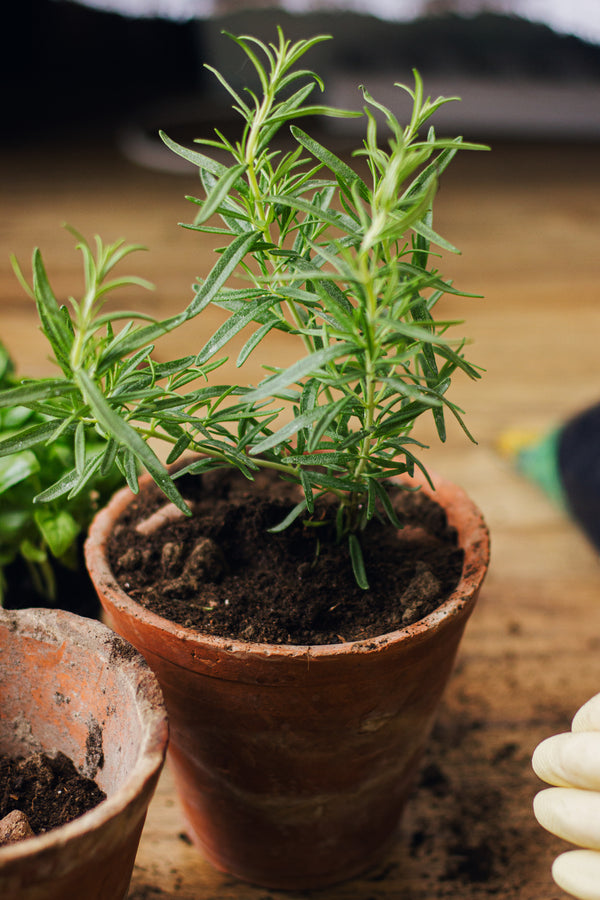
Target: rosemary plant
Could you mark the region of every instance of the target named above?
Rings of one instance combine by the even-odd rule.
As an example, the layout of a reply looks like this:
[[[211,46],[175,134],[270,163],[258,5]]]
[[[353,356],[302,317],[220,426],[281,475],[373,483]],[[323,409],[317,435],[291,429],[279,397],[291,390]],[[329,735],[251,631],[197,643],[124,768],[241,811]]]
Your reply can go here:
[[[209,275],[195,286],[192,301],[179,314],[158,322],[133,313],[107,314],[102,309],[108,291],[141,281],[134,278],[109,279],[112,268],[134,249],[119,243],[106,248],[98,238],[95,252],[79,235],[86,276],[83,299],[60,306],[52,291],[38,250],[34,252],[32,293],[60,375],[0,391],[0,408],[18,404],[34,410],[44,418],[0,443],[0,454],[6,455],[68,436],[73,446],[74,466],[35,499],[39,502],[77,495],[97,473],[108,473],[116,465],[135,491],[139,467],[144,467],[173,502],[187,510],[175,482],[147,441],[159,437],[170,446],[167,464],[189,451],[201,454],[178,473],[233,465],[249,477],[260,467],[268,467],[302,486],[302,499],[278,528],[283,529],[299,517],[311,522],[318,499],[329,493],[337,499],[337,539],[348,541],[355,576],[362,587],[367,587],[359,534],[374,515],[384,515],[398,525],[385,483],[390,476],[425,468],[418,455],[423,446],[411,433],[419,416],[431,413],[440,439],[446,439],[444,412],[452,414],[466,431],[459,408],[446,396],[455,371],[477,379],[481,372],[464,358],[464,339],[450,340],[446,334],[453,321],[433,318],[436,305],[447,294],[466,296],[441,276],[436,264],[441,251],[458,252],[433,229],[432,209],[439,178],[459,149],[483,149],[458,138],[439,138],[428,121],[448,98],[426,98],[417,72],[413,88],[397,85],[412,97],[412,115],[407,125],[363,89],[365,134],[354,168],[298,127],[300,117],[355,115],[309,102],[315,89],[324,87],[317,75],[296,65],[323,36],[291,44],[278,29],[278,42],[267,45],[252,37],[232,37],[256,71],[260,89],[241,96],[217,73],[243,123],[239,140],[231,141],[216,130],[214,139],[198,140],[204,150],[185,148],[163,134],[164,144],[198,168],[203,196],[191,199],[197,214],[187,228],[222,235],[225,242]],[[227,344],[249,325],[252,332],[236,358],[240,368],[271,330],[283,332],[298,349],[288,368],[266,367],[266,377],[257,385],[205,383],[206,376],[221,365]],[[227,318],[201,348],[181,359],[159,364],[152,359],[155,340],[199,314],[212,302],[228,312]],[[292,149],[276,148],[273,139],[285,125],[292,132]]]

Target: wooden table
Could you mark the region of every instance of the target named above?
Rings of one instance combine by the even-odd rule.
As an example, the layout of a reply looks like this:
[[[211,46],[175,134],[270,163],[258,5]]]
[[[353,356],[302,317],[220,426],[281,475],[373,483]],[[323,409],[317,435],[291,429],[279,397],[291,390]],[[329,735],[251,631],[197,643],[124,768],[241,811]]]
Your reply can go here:
[[[531,812],[531,798],[540,785],[530,769],[531,751],[541,738],[566,728],[579,705],[600,689],[600,574],[597,555],[576,527],[533,486],[525,482],[498,453],[497,442],[507,427],[547,429],[600,395],[600,170],[597,146],[520,146],[505,144],[488,154],[463,154],[448,172],[439,195],[436,227],[464,252],[443,266],[464,289],[484,294],[486,299],[449,301],[447,314],[468,319],[465,332],[475,340],[470,357],[488,371],[480,385],[460,380],[453,392],[480,444],[470,445],[458,428],[452,428],[445,448],[433,446],[425,460],[463,485],[482,508],[491,527],[493,560],[478,608],[469,626],[426,761],[422,787],[410,805],[396,847],[383,867],[320,895],[328,900],[483,900],[493,895],[508,900],[557,900],[562,895],[550,878],[550,861],[564,845],[539,829]],[[213,242],[176,227],[192,213],[183,196],[198,189],[194,174],[161,174],[133,165],[100,139],[9,149],[1,153],[3,224],[0,233],[0,331],[24,374],[50,372],[31,301],[23,295],[10,270],[7,254],[14,251],[25,266],[34,245],[40,245],[57,292],[62,296],[80,290],[80,261],[60,223],[66,220],[86,234],[145,243],[153,252],[138,256],[138,271],[158,284],[155,294],[132,293],[120,302],[142,305],[156,315],[181,307],[188,300],[193,277],[207,273]],[[244,885],[213,871],[182,835],[182,822],[167,767],[148,816],[131,887],[130,900],[265,900],[286,895]],[[165,340],[161,355],[198,349],[218,314],[210,312],[183,334]],[[285,359],[286,347],[276,339],[270,344],[271,362]],[[425,426],[419,434],[428,441],[433,433]],[[250,368],[249,381],[260,374]]]

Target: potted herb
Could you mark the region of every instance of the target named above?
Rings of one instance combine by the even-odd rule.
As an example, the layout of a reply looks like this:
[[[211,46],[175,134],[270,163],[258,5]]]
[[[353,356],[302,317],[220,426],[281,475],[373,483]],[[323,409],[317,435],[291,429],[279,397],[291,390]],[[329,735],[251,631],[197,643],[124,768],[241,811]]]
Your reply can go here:
[[[124,481],[116,467],[102,476],[95,475],[81,492],[70,498],[65,495],[50,503],[34,505],[34,498],[40,495],[74,465],[72,434],[64,433],[48,443],[39,442],[27,448],[19,437],[21,449],[0,459],[0,605],[8,608],[53,607],[57,605],[79,614],[94,616],[99,612],[99,604],[83,563],[83,540],[94,514]],[[35,426],[43,427],[46,423],[44,416],[26,407],[18,405],[18,398],[14,404],[0,409],[0,439],[10,440],[13,434]],[[0,341],[0,390],[20,389],[11,356]],[[94,440],[91,435],[87,438],[93,446]]]
[[[128,322],[118,332],[103,309],[102,244],[95,255],[83,240],[87,285],[82,301],[60,308],[37,253],[33,289],[47,336],[63,374],[0,393],[0,405],[18,400],[46,416],[45,424],[12,439],[8,452],[69,433],[76,463],[44,496],[75,495],[94,474],[118,466],[129,483],[95,519],[86,545],[86,560],[111,625],[140,649],[161,681],[173,732],[169,752],[191,834],[215,865],[249,881],[280,888],[318,887],[354,875],[379,858],[393,838],[438,703],[487,567],[489,544],[481,515],[460,489],[426,472],[412,428],[421,415],[432,415],[442,441],[447,411],[462,423],[460,411],[446,394],[456,371],[476,379],[480,373],[464,356],[464,340],[447,336],[452,321],[432,315],[444,294],[461,294],[436,270],[437,253],[454,249],[433,230],[432,207],[439,177],[459,149],[473,149],[459,138],[439,139],[427,122],[444,100],[426,98],[416,72],[412,116],[406,126],[365,91],[365,139],[354,169],[298,126],[300,117],[343,114],[308,100],[321,80],[296,64],[321,37],[291,45],[280,32],[271,46],[250,37],[234,37],[258,75],[260,90],[241,97],[226,84],[242,122],[241,138],[202,140],[215,155],[180,146],[164,135],[166,145],[198,167],[204,193],[191,228],[224,236],[216,262],[184,310],[161,322]],[[254,386],[205,378],[224,361],[218,355],[245,329],[249,334],[237,358],[240,368],[272,330],[284,333],[294,354],[287,368],[265,361],[266,377]],[[185,358],[159,363],[151,357],[156,339],[202,313],[210,303],[227,311],[226,322]],[[294,147],[276,146],[275,136],[289,124]],[[169,446],[165,466],[153,450],[158,437]],[[86,443],[91,430],[106,442],[103,451]],[[160,587],[170,606],[155,606]],[[139,495],[138,466],[147,470]]]
[[[84,897],[88,900],[122,900],[126,896],[146,812],[163,765],[167,740],[166,713],[158,683],[141,656],[106,626],[61,610],[36,609],[12,611],[0,609],[0,809],[22,814],[29,837],[0,845],[0,896],[5,900],[64,900],[68,897]],[[71,767],[95,782],[105,798],[80,816],[76,797],[77,781],[69,776],[65,788],[62,773]],[[63,816],[60,806],[67,807],[68,815]],[[44,780],[34,777],[39,770]],[[54,827],[63,818],[70,820]]]

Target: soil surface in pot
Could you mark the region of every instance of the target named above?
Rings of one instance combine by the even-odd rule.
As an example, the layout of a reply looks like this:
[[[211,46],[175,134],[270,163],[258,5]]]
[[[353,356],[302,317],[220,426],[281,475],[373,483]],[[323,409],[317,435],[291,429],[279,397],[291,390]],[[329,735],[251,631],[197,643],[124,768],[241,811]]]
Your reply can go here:
[[[270,533],[268,529],[281,523],[299,500],[298,488],[261,471],[253,483],[232,470],[220,470],[201,476],[183,475],[177,485],[194,510],[191,518],[179,514],[154,485],[142,492],[121,516],[108,543],[109,562],[121,587],[136,601],[165,618],[212,635],[257,642],[288,644],[326,644],[370,638],[410,625],[432,612],[450,595],[462,573],[463,553],[441,507],[424,494],[391,487],[391,498],[403,527],[398,530],[375,517],[360,537],[370,589],[365,591],[356,585],[346,544],[336,544],[332,508],[324,503],[317,511],[318,527],[307,527],[298,519],[282,532]]]
[[[98,805],[107,796],[93,780],[81,775],[70,758],[60,751],[55,754],[37,753],[17,759],[0,754],[0,821],[16,809],[25,815],[29,826],[34,835],[38,835],[69,822]]]

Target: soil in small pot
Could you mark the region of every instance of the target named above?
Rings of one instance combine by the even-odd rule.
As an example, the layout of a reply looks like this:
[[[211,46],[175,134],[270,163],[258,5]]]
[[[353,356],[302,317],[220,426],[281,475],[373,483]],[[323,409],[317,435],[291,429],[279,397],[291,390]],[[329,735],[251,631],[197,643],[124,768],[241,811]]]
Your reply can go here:
[[[334,542],[333,506],[323,503],[316,513],[321,527],[306,527],[299,518],[283,532],[269,533],[268,529],[280,523],[299,500],[298,488],[262,470],[253,483],[228,468],[200,476],[184,475],[177,485],[194,512],[190,518],[180,515],[153,484],[140,494],[122,514],[108,543],[109,560],[120,586],[137,602],[164,617],[207,634],[256,642],[311,645],[368,639],[412,624],[435,610],[454,589],[462,573],[463,553],[441,507],[425,494],[391,487],[390,496],[403,527],[398,531],[385,520],[374,518],[360,538],[370,587],[366,592],[356,584],[346,544]]]
[[[18,810],[24,817],[16,825],[22,829],[21,838],[41,834],[69,822],[95,807],[106,798],[106,794],[99,788],[95,781],[80,774],[69,757],[60,751],[55,754],[37,753],[18,759],[0,754],[0,826],[8,815]],[[8,827],[3,839],[0,827],[0,845],[14,842]]]

